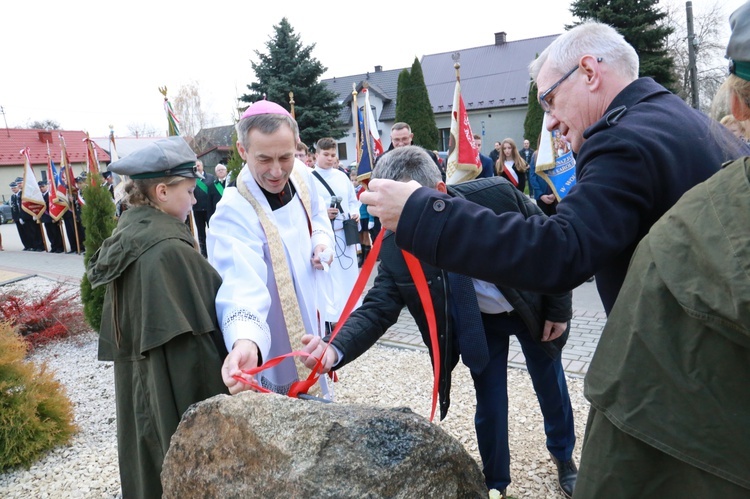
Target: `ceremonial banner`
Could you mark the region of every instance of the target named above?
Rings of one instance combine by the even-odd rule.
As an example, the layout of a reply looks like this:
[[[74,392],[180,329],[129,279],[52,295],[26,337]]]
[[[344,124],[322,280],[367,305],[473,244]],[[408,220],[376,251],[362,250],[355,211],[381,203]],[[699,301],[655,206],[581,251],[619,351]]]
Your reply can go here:
[[[357,164],[357,179],[361,182],[365,182],[369,181],[372,171],[373,162],[372,147],[368,130],[369,126],[367,120],[362,114],[362,110],[358,109],[357,111],[358,121],[358,127],[359,145],[358,149],[360,153]]]
[[[86,136],[83,140],[87,146],[87,168],[90,185],[97,186],[101,179],[98,158],[92,141],[87,132]]]
[[[37,182],[35,175],[31,166],[30,157],[30,148],[27,147],[19,152],[25,157],[25,162],[23,179],[22,200],[21,206],[22,210],[31,215],[36,221],[46,210],[46,203]]]
[[[126,176],[112,173],[117,176],[116,183],[114,190],[114,199],[116,205],[121,202],[125,195],[125,181],[129,178]],[[109,136],[110,154],[111,162],[113,163],[119,160],[119,155],[116,149],[115,137],[113,129],[111,127]]]
[[[576,183],[576,163],[568,142],[563,139],[558,129],[551,132],[547,130],[546,123],[547,115],[545,114],[543,120],[540,143],[535,171],[550,187],[557,200],[562,200]]]
[[[75,236],[75,241],[70,240],[71,250],[75,243],[75,251],[80,254],[81,252],[81,242],[79,236],[79,224],[81,223],[74,208],[74,198],[78,198],[79,206],[84,206],[83,198],[79,189],[75,178],[63,135],[60,132],[59,136],[61,147],[61,168],[60,177],[61,181],[60,185],[66,185],[66,194],[68,208],[71,213]],[[67,219],[65,222],[66,226],[70,223]],[[61,191],[58,186],[58,193]]]
[[[49,189],[49,203],[48,210],[50,215],[55,222],[59,221],[69,208],[67,197],[67,187],[64,183],[61,177],[60,172],[56,167],[48,150],[48,167]]]
[[[168,125],[168,136],[176,136],[180,135],[179,124],[179,120],[174,112],[171,104],[168,99],[167,94],[167,87],[162,87],[158,89],[164,97],[164,109],[167,117]]]
[[[61,146],[61,165],[62,171],[61,176],[68,188],[66,193],[70,204],[72,207],[73,194],[77,189],[76,180],[72,170],[72,166],[69,157],[63,135],[58,133]]]
[[[357,159],[357,179],[361,182],[366,184],[370,178],[375,158],[383,152],[382,143],[380,139],[375,120],[372,113],[366,86],[361,90],[365,96],[365,105],[360,109],[357,102],[357,93],[355,88],[352,93],[353,97],[352,105],[353,121],[356,129]]]
[[[447,184],[453,185],[476,178],[482,170],[479,152],[475,145],[469,120],[461,94],[460,80],[457,78],[454,95],[451,117],[449,152],[447,160]]]
[[[365,115],[367,118],[368,128],[372,146],[371,149],[371,157],[375,158],[384,152],[384,151],[373,112],[369,100],[369,93],[367,87],[361,89],[365,96]]]

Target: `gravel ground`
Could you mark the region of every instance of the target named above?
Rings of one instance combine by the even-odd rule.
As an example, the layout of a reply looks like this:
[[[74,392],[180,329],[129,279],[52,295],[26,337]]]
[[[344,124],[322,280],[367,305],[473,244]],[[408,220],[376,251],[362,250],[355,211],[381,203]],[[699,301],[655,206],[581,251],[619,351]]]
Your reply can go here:
[[[69,445],[54,449],[28,469],[16,468],[0,474],[0,498],[113,498],[119,494],[114,394],[112,364],[96,361],[96,334],[90,333],[38,349],[30,358],[37,363],[46,362],[58,380],[66,387],[68,396],[74,404],[75,418],[79,431]],[[340,403],[358,403],[391,407],[408,406],[417,414],[429,417],[432,389],[432,381],[429,357],[427,353],[376,346],[356,362],[339,371],[339,381],[335,386],[336,400]],[[528,375],[525,370],[508,368],[509,401],[509,424],[512,483],[507,492],[515,498],[563,498],[556,483],[556,470],[547,453],[541,413]],[[472,383],[468,370],[460,363],[453,372],[452,404],[447,418],[438,424],[461,442],[472,456],[480,463],[473,425],[474,400]],[[568,378],[568,386],[574,411],[578,441],[574,455],[578,463],[588,405],[583,396],[583,379]],[[60,285],[40,278],[35,278],[0,288],[4,292],[14,289],[30,289]]]

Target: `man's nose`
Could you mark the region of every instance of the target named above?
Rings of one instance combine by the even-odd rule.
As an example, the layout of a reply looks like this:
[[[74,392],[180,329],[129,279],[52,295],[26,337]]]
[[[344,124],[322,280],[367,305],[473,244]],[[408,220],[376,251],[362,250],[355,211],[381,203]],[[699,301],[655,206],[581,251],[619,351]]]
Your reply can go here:
[[[547,113],[546,127],[548,131],[552,131],[558,128],[560,121],[555,117],[553,112],[552,112],[548,114]]]

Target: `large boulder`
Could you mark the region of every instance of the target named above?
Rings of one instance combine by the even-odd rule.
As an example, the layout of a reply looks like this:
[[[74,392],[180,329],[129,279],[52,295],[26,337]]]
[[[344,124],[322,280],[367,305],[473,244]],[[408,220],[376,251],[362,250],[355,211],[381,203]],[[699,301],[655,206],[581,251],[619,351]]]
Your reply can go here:
[[[440,428],[406,408],[391,409],[357,405],[329,404],[274,395],[245,392],[236,396],[219,395],[193,406],[187,411],[171,441],[161,474],[165,498],[217,497],[238,498],[304,497],[309,498],[486,498],[488,494],[481,470],[460,443]]]

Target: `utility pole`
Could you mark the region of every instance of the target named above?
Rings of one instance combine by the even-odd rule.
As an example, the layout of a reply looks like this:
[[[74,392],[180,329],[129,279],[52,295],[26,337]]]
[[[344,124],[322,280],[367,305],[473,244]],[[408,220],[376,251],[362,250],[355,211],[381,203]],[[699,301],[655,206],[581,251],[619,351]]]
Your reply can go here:
[[[5,114],[3,106],[0,106],[0,112],[3,116],[7,135],[10,139],[10,135]]]
[[[689,70],[691,87],[691,104],[694,109],[699,109],[699,92],[695,51],[698,43],[695,37],[693,25],[693,18],[692,1],[686,1],[686,7],[688,39]]]

